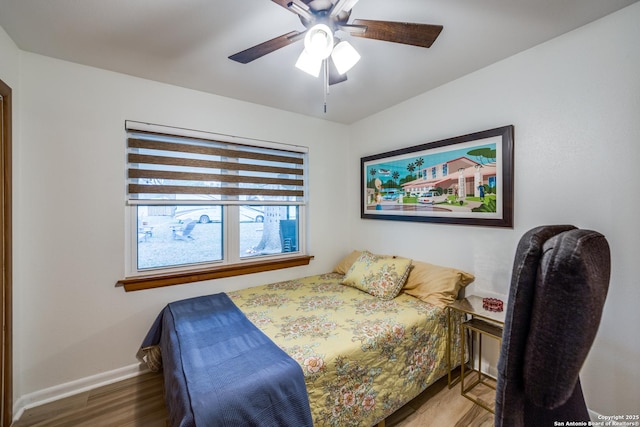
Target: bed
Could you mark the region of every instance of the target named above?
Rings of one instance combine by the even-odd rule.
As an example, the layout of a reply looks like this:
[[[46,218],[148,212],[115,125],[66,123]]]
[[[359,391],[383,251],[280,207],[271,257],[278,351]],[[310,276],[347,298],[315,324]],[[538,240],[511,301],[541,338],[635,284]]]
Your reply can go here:
[[[175,305],[170,304],[161,313],[144,340],[145,358],[151,368],[159,368],[158,348],[161,354],[165,384],[165,396],[172,426],[209,425],[232,425],[219,411],[250,413],[244,424],[262,425],[372,426],[382,421],[448,372],[447,348],[448,336],[446,305],[474,276],[461,271],[408,260],[407,266],[394,258],[356,251],[342,261],[333,272],[177,302],[198,314],[190,313],[182,321]],[[210,331],[219,329],[235,338],[238,334],[220,314],[217,304],[229,303],[236,319],[258,329],[249,333],[266,339],[274,348],[258,347],[241,338],[245,361],[239,368],[228,368],[228,363],[239,358],[235,353],[215,362],[207,375],[190,373],[184,366],[204,364],[203,360],[228,351],[229,338],[221,338]],[[274,405],[254,416],[243,406],[256,400],[245,393],[253,393],[261,396],[275,391],[256,391],[264,384],[277,391],[267,400]],[[285,364],[271,357],[282,351],[286,359],[294,364],[268,378],[261,370],[266,366]],[[447,285],[443,288],[441,279],[425,293],[424,276],[442,276],[445,271]],[[454,333],[451,347],[452,366],[459,365],[459,336]],[[210,412],[205,419],[197,415],[194,400]],[[248,379],[246,384],[236,386],[238,374],[227,374],[234,369]],[[234,395],[238,402],[219,402],[220,396]],[[188,338],[180,337],[180,328],[190,331]],[[217,388],[215,397],[211,398],[207,386]],[[385,280],[372,281],[372,270]],[[228,383],[241,388],[225,392]],[[215,329],[209,325],[210,319],[220,323]],[[219,376],[224,377],[221,384],[213,385]],[[193,325],[206,325],[199,332]],[[281,379],[292,380],[280,385]],[[196,361],[185,362],[190,357]],[[197,395],[204,388],[204,395]]]

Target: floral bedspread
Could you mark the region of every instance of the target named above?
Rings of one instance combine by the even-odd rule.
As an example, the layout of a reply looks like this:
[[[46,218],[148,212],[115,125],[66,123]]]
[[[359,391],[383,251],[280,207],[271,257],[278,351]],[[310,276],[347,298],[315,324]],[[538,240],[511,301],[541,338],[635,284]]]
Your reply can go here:
[[[340,284],[344,276],[332,273],[255,287],[226,293],[251,321],[302,366],[315,426],[372,426],[387,417],[447,373],[447,318],[444,310],[403,293],[392,300],[386,301],[354,288]],[[460,344],[457,335],[451,350],[453,367],[459,364]]]

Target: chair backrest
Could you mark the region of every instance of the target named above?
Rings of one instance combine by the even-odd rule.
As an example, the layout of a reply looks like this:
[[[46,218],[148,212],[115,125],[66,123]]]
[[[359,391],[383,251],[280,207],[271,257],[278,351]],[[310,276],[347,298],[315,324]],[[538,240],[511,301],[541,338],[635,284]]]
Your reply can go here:
[[[182,235],[184,237],[188,236],[191,233],[197,222],[194,220],[190,222],[183,228]]]
[[[569,225],[535,227],[521,238],[515,256],[500,359],[498,366],[495,425],[514,427],[529,425],[543,425],[549,414],[574,420],[589,419],[579,383],[579,372],[596,335],[609,283],[610,267],[610,253],[607,241],[600,233],[588,230],[581,230]]]

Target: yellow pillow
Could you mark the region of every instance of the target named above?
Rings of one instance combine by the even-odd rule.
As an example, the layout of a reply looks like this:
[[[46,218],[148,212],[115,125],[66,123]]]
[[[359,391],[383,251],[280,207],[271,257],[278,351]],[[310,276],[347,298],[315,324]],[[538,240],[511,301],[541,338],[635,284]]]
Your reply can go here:
[[[339,261],[339,263],[334,267],[333,272],[345,275],[349,269],[362,253],[362,251],[354,250],[349,254]]]
[[[430,264],[425,262],[415,261],[405,284],[402,290],[406,293],[416,297],[424,301],[440,307],[445,307],[456,299],[461,288],[469,284],[475,279],[474,275],[457,269]]]
[[[342,282],[343,284],[357,288],[381,299],[388,300],[395,298],[402,288],[406,280],[410,270],[412,261],[406,258],[392,257],[376,255],[364,250],[356,261],[351,266]]]

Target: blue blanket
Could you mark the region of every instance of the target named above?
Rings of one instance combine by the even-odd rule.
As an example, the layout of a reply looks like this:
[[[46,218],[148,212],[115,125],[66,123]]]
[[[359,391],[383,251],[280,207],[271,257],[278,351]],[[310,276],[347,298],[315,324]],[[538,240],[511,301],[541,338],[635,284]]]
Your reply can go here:
[[[160,314],[144,340],[142,347],[160,344],[162,354],[165,383],[165,396],[172,426],[290,426],[300,427],[313,425],[302,369],[298,363],[290,357],[249,321],[225,293],[172,302]]]

